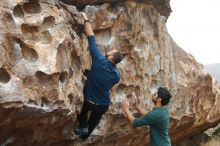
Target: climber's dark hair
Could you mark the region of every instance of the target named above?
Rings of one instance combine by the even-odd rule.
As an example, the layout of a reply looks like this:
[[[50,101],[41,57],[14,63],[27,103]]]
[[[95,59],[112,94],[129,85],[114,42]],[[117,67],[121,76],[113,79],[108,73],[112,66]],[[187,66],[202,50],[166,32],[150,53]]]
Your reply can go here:
[[[123,56],[121,52],[117,51],[118,52],[114,52],[113,57],[113,61],[115,64],[120,63],[123,58]]]
[[[170,99],[172,96],[170,92],[165,88],[161,87],[159,87],[158,90],[157,94],[160,99],[161,97],[161,102],[163,107],[164,106],[168,104],[170,100]]]

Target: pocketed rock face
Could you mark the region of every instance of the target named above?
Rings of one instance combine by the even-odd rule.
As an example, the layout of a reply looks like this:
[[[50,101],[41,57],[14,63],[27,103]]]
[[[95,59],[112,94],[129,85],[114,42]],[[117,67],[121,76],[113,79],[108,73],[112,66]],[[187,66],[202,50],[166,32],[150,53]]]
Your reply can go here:
[[[59,0],[67,4],[71,4],[76,6],[77,8],[82,9],[87,5],[96,5],[106,3],[111,3],[116,4],[120,2],[124,2],[129,1],[139,2],[147,4],[151,4],[154,5],[155,8],[159,13],[167,18],[169,17],[171,11],[170,4],[170,0]]]
[[[39,145],[49,145],[54,142],[61,140],[70,138],[73,124],[75,121],[75,116],[82,103],[82,92],[83,84],[81,74],[83,68],[82,63],[83,51],[81,41],[73,29],[71,31],[71,25],[66,18],[71,16],[68,16],[61,7],[51,0],[50,4],[46,1],[26,1],[18,0],[10,1],[3,0],[0,7],[1,13],[0,36],[0,87],[0,145],[5,145],[9,144],[16,145],[28,145],[32,144]],[[78,11],[73,7],[73,11],[78,15]]]
[[[97,45],[103,53],[106,48],[114,48],[123,52],[125,58],[118,66],[121,73],[121,80],[111,91],[112,104],[109,110],[91,136],[91,141],[81,141],[72,134],[72,130],[76,125],[76,116],[82,105],[83,97],[82,93],[84,82],[82,74],[85,69],[89,69],[91,62],[86,38],[84,34],[83,21],[76,7],[58,1],[34,0],[14,0],[10,1],[2,0],[0,7],[0,96],[0,145],[46,145],[50,146],[97,145],[113,146],[132,145],[145,145],[149,143],[149,129],[145,127],[134,129],[129,125],[120,106],[121,97],[127,93],[129,101],[131,92],[136,91],[140,103],[147,111],[153,108],[149,94],[159,86],[166,86],[173,92],[173,97],[169,106],[171,114],[170,133],[173,143],[201,132],[220,121],[220,92],[210,75],[204,72],[202,65],[198,64],[193,57],[178,47],[169,35],[166,28],[166,18],[157,10],[158,5],[151,4],[130,2],[120,2],[84,7],[90,19],[96,35]]]

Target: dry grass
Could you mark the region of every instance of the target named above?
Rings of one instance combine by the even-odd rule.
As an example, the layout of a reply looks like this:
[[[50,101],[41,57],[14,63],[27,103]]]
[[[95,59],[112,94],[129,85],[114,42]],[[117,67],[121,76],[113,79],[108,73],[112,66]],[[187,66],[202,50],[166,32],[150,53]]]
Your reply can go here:
[[[217,140],[213,138],[213,139],[210,140],[202,144],[201,146],[220,146],[220,141]]]

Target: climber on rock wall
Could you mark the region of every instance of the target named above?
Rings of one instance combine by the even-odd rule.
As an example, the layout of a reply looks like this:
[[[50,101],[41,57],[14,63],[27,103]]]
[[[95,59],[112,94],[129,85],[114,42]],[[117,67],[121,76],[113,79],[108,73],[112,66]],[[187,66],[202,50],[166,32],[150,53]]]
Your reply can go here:
[[[75,134],[80,136],[83,139],[87,139],[90,135],[94,129],[99,123],[101,119],[102,115],[106,113],[108,109],[111,102],[109,95],[109,91],[115,84],[119,82],[120,76],[118,69],[116,68],[116,64],[122,60],[122,54],[117,50],[112,50],[107,52],[105,56],[99,51],[97,47],[93,30],[85,12],[81,13],[85,23],[85,32],[87,36],[90,54],[91,54],[92,62],[91,68],[87,75],[87,77],[83,91],[84,97],[84,102],[80,114],[78,115],[78,119],[79,125],[74,131]],[[88,116],[88,112],[91,111],[89,118]]]
[[[130,111],[129,108],[130,105],[126,97],[124,97],[125,101],[124,99],[121,104],[129,121],[132,125],[134,127],[138,127],[148,125],[150,126],[150,140],[151,146],[171,146],[171,144],[168,132],[169,128],[169,120],[170,118],[168,109],[165,106],[169,103],[170,99],[172,96],[169,91],[165,88],[159,87],[157,91],[153,96],[152,94],[152,102],[154,103],[154,107],[153,110],[147,113],[137,104],[137,100],[136,95],[133,91],[132,96],[131,103],[142,117],[138,118],[135,118]]]

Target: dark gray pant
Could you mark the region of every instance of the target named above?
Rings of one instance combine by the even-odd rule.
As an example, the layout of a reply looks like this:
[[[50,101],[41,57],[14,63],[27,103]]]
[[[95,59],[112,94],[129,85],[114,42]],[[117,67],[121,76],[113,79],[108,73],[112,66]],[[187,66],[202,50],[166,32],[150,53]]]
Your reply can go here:
[[[84,101],[81,112],[78,116],[78,120],[79,124],[78,128],[88,128],[88,134],[86,135],[82,135],[83,138],[85,138],[89,137],[92,132],[99,123],[102,117],[102,115],[106,113],[108,109],[109,106],[97,105],[85,100]],[[88,117],[88,112],[91,111],[90,117]]]

